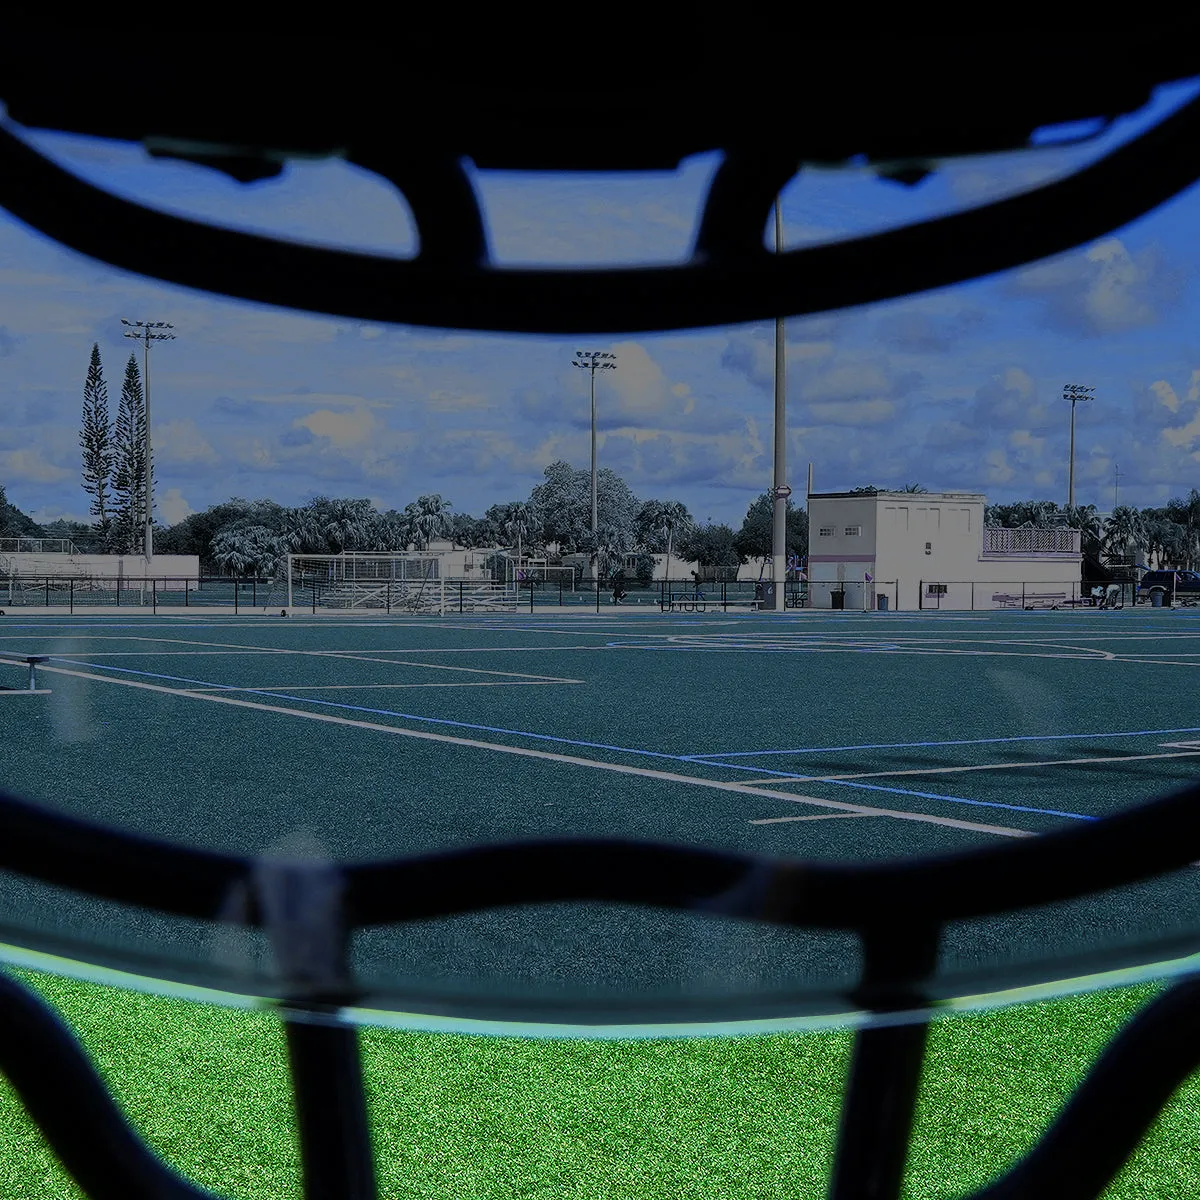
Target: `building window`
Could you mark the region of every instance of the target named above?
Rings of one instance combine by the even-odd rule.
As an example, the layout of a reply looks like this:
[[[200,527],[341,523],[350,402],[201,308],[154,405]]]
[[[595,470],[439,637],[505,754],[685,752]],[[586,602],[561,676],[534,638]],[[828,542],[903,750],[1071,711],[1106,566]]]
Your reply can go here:
[[[819,527],[819,536],[826,537],[833,536],[835,531],[833,527]]]
[[[846,526],[844,530],[845,536],[860,536],[862,531],[862,527],[858,525]]]

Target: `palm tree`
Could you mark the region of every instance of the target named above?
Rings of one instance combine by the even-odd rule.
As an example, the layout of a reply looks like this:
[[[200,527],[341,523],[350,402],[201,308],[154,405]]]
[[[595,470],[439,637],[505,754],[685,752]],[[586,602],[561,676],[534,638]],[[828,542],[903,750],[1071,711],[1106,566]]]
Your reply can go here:
[[[674,538],[677,532],[682,534],[691,529],[694,523],[686,507],[679,501],[663,504],[658,515],[659,524],[666,538],[666,551],[665,578],[670,579],[670,562]]]
[[[322,502],[318,515],[322,530],[333,551],[339,553],[348,550],[368,548],[374,538],[378,524],[378,514],[369,500],[336,499]]]
[[[266,527],[261,525],[235,526],[220,530],[212,540],[212,557],[221,567],[238,575],[251,573],[264,577],[273,577],[287,549],[281,537]]]
[[[1182,529],[1184,541],[1184,555],[1188,569],[1194,569],[1197,557],[1200,557],[1200,491],[1193,487],[1186,499],[1171,499],[1166,506],[1168,517]]]
[[[394,552],[406,552],[413,539],[410,519],[404,514],[392,508],[380,518],[378,537],[381,549]]]
[[[1116,507],[1104,523],[1103,551],[1109,564],[1127,562],[1131,556],[1136,559],[1139,551],[1147,544],[1147,528],[1141,513],[1135,507],[1123,505]]]
[[[515,502],[504,507],[503,527],[505,534],[516,539],[517,551],[517,568],[519,572],[522,554],[522,540],[527,537],[533,525],[534,517],[529,505],[523,502]]]
[[[290,553],[323,553],[326,549],[326,540],[311,506],[286,510],[283,515],[281,537]]]
[[[1086,558],[1098,558],[1101,550],[1102,536],[1101,524],[1094,505],[1072,507],[1066,510],[1068,528],[1079,530],[1081,534],[1081,551]]]
[[[404,514],[408,519],[412,542],[418,551],[425,551],[432,540],[449,532],[451,525],[450,504],[446,502],[437,494],[419,496],[417,500],[406,506]]]

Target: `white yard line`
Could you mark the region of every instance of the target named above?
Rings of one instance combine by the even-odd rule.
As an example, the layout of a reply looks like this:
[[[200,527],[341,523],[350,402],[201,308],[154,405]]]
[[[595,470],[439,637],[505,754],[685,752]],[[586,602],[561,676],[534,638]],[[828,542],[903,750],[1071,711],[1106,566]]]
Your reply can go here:
[[[1035,762],[1014,762],[915,769],[909,769],[815,776],[809,775],[795,775],[784,780],[779,778],[747,781],[751,785],[761,783],[842,781],[875,778],[895,778],[928,775],[935,775],[1032,767],[1048,767],[1156,760],[1200,756],[1200,750],[1175,753],[1094,757],[1071,760],[1051,760]]]
[[[208,694],[135,680],[121,679],[73,669],[42,665],[39,669],[45,672],[206,702],[287,716],[344,727],[358,728],[388,735],[485,750],[492,752],[720,791],[810,805],[823,809],[865,816],[886,816],[895,819],[1009,837],[1038,836],[1030,831],[966,821],[929,814],[891,810],[750,787],[746,783],[718,781],[653,769],[606,762],[541,750],[506,745],[452,735],[416,730],[323,713],[315,713],[241,699],[223,694]],[[9,665],[25,666],[18,661]]]
[[[288,684],[274,685],[264,684],[249,686],[216,685],[183,689],[190,692],[271,691],[342,690],[352,691],[445,688],[515,687],[522,686],[551,686],[562,682],[579,683],[583,681],[569,681],[530,679],[511,679],[513,680],[448,682],[435,681],[407,684],[362,684],[308,685]]]
[[[817,814],[757,819],[748,822],[753,825],[764,825],[769,824],[844,818],[857,818],[868,814],[852,813],[833,813],[831,814]]]

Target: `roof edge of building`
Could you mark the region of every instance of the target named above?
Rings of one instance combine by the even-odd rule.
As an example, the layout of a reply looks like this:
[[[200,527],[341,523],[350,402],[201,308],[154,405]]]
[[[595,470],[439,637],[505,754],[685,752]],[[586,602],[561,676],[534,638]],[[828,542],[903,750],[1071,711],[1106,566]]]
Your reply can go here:
[[[869,500],[881,498],[902,498],[912,500],[931,500],[940,499],[963,500],[977,500],[986,501],[986,494],[973,492],[937,492],[915,493],[882,489],[874,493],[859,493],[846,491],[838,492],[814,492],[810,494],[809,499],[858,499]]]

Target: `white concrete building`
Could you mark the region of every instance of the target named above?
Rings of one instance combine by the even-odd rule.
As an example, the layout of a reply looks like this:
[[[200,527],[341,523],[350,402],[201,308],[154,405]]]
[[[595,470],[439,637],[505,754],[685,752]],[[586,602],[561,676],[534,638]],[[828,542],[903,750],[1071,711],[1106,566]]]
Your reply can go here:
[[[985,496],[978,493],[910,493],[882,491],[874,494],[814,493],[809,497],[809,572],[811,607],[859,609],[881,607],[880,600],[886,596],[886,607],[901,610],[1023,608],[1055,607],[1079,597],[1081,573],[1080,531],[1072,529],[987,529],[983,524]]]
[[[79,553],[66,542],[64,550],[42,549],[53,544],[51,539],[19,539],[23,543],[36,543],[38,548],[11,545],[18,539],[6,539],[9,545],[0,544],[0,578],[36,578],[113,580],[117,579],[169,581],[196,581],[200,576],[199,557],[192,555],[154,555],[149,561],[142,555],[116,555]]]

